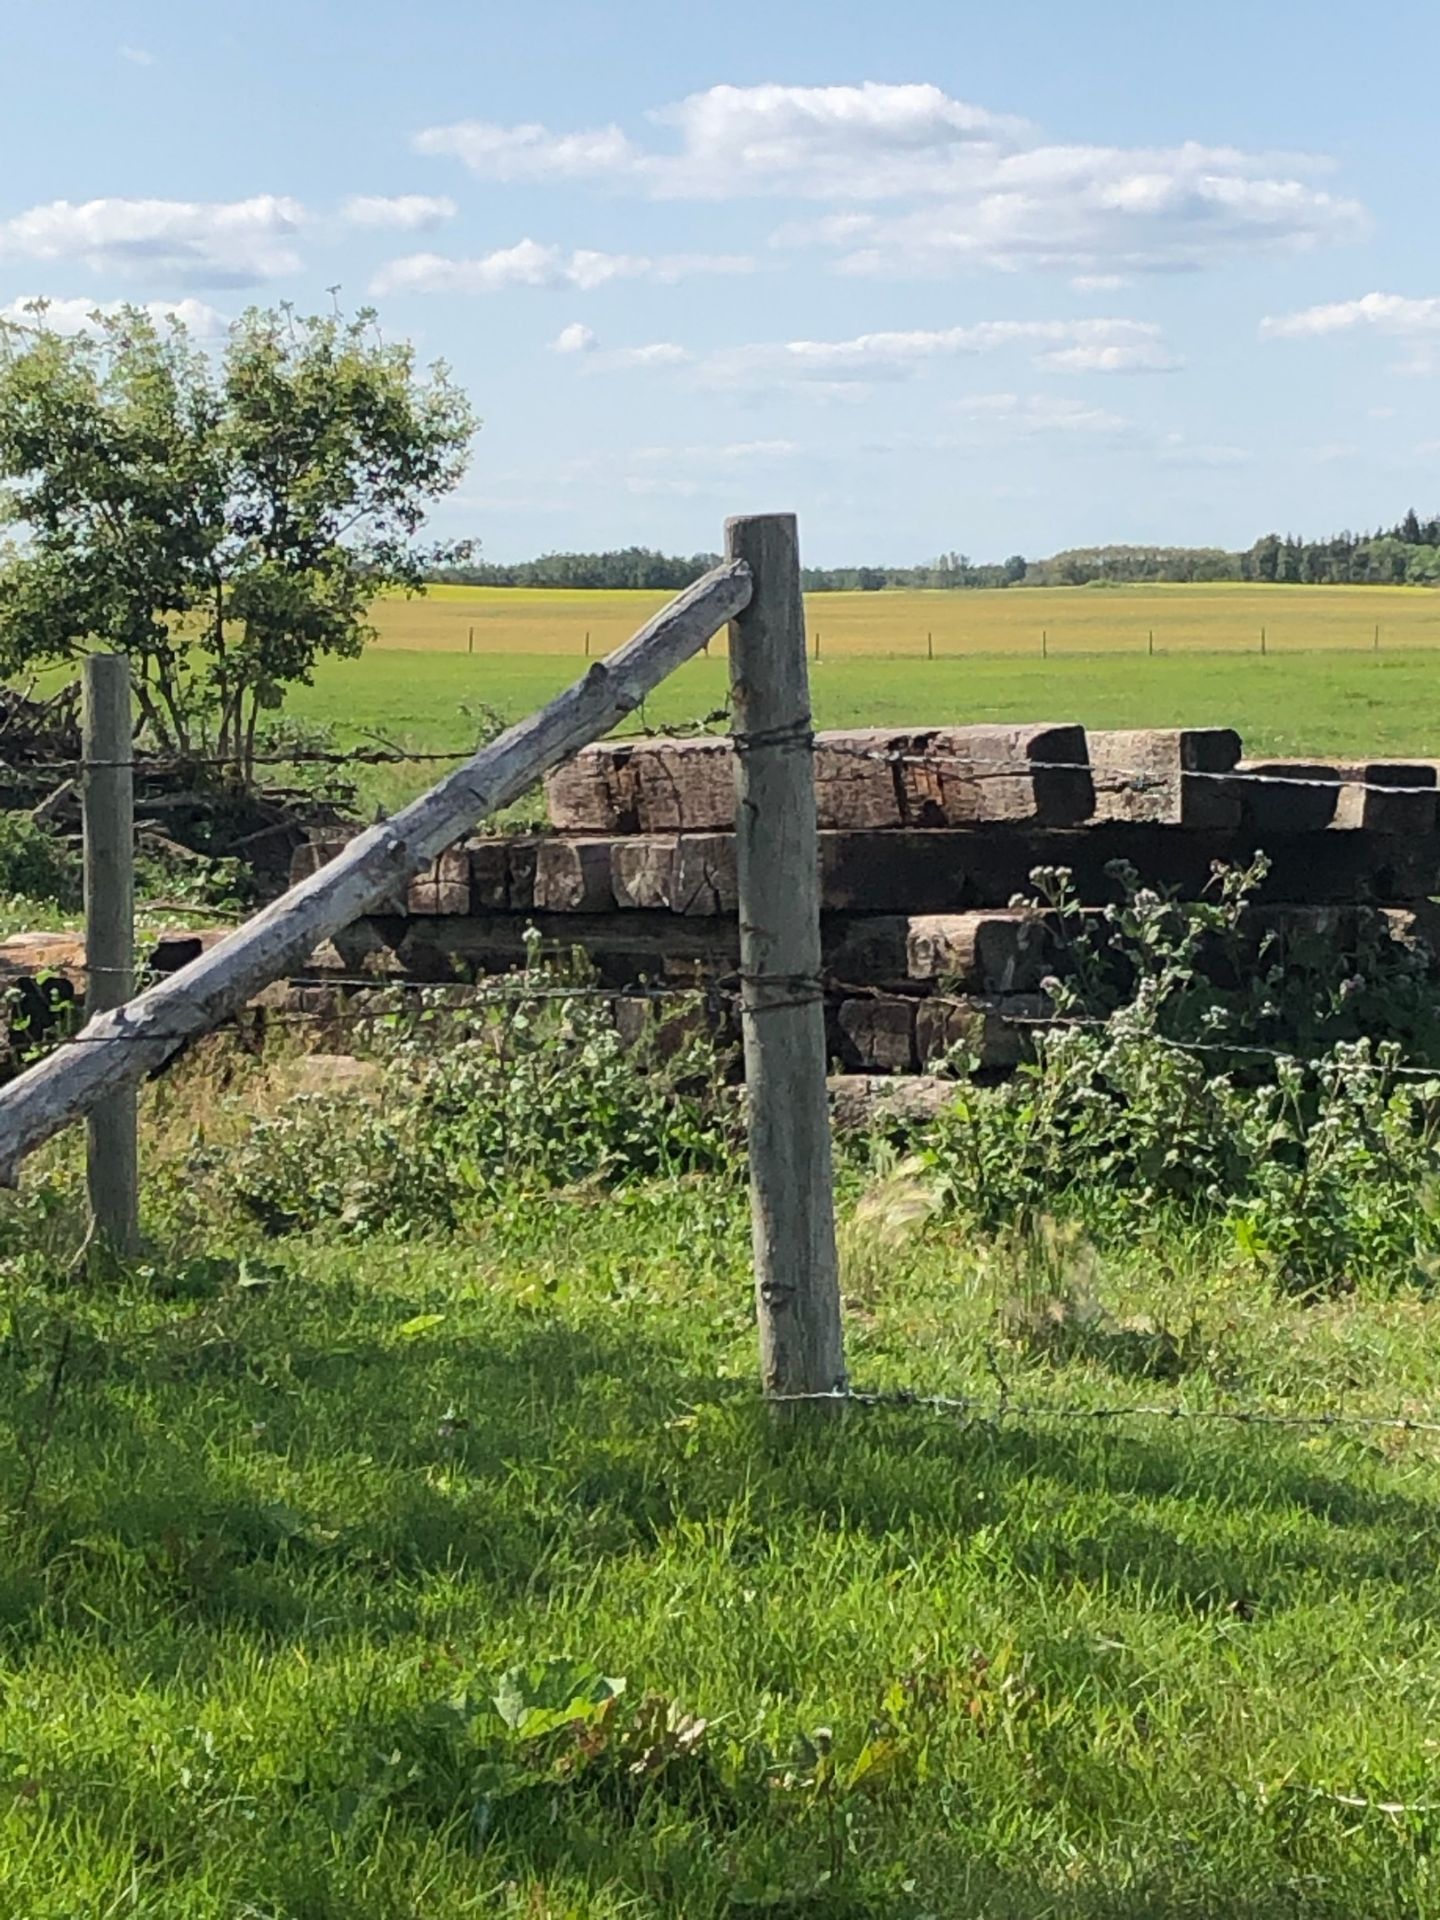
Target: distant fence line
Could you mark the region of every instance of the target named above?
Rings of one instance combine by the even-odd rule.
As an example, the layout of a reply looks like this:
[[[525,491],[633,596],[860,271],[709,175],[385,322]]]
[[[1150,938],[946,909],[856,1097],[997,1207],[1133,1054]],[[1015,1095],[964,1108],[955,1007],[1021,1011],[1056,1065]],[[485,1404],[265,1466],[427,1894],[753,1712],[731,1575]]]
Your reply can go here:
[[[1145,657],[1149,658],[1338,655],[1440,651],[1440,616],[1437,612],[1432,633],[1387,629],[1385,622],[1358,622],[1353,637],[1315,641],[1276,632],[1268,623],[1238,631],[1231,640],[1220,640],[1210,631],[1188,638],[1183,626],[1147,625],[1097,644],[1091,634],[1072,640],[1063,625],[1043,624],[1012,639],[967,645],[963,635],[919,628],[909,635],[887,634],[873,643],[863,633],[835,632],[818,620],[807,626],[806,645],[812,664],[838,659],[909,660]],[[587,627],[541,637],[525,633],[487,634],[470,625],[465,645],[421,645],[381,638],[373,644],[381,651],[448,653],[462,651],[468,655],[551,654],[596,658],[607,646],[606,638]]]

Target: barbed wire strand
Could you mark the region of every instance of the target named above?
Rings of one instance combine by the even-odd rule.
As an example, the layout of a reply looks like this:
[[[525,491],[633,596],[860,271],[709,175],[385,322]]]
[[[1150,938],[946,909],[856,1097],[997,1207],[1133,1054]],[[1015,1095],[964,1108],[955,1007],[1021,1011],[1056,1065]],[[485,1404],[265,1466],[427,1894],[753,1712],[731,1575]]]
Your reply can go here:
[[[1300,1055],[1293,1050],[1237,1041],[1187,1041],[1144,1030],[1127,1030],[1122,1019],[1087,1016],[1012,1015],[999,1008],[998,1017],[1002,1024],[1013,1028],[1051,1031],[1072,1029],[1105,1031],[1115,1038],[1194,1055],[1253,1056],[1309,1070],[1318,1070],[1339,1064],[1332,1057]],[[1379,1061],[1346,1061],[1345,1069],[1397,1077],[1440,1081],[1440,1065],[1432,1068]],[[1341,1046],[1369,1045],[1368,1039],[1335,1042]]]
[[[810,730],[808,721],[751,739],[743,734],[652,732],[613,736],[600,747],[629,747],[633,743],[709,739],[742,752],[752,745],[791,745],[823,755],[941,770],[950,769],[961,783],[1065,773],[1088,774],[1099,791],[1153,792],[1191,781],[1223,783],[1236,787],[1277,787],[1401,796],[1440,795],[1440,775],[1426,783],[1392,782],[1345,772],[1343,761],[1330,770],[1305,775],[1240,767],[1227,770],[1178,767],[1161,771],[1085,760],[987,759],[940,747],[917,750],[889,747],[867,747]],[[442,751],[394,748],[340,750],[302,749],[253,757],[252,766],[380,766],[448,763],[473,757],[480,747],[474,743]],[[130,769],[159,775],[209,767],[236,768],[233,757],[211,756],[86,761],[75,759],[10,763],[0,754],[0,778],[55,773],[72,777],[90,770]],[[1404,767],[1423,765],[1423,760],[1397,756],[1391,764]],[[1370,766],[1387,764],[1382,759],[1361,763]],[[1325,762],[1300,762],[1324,768]]]
[[[641,982],[620,987],[590,984],[472,986],[464,982],[432,982],[352,976],[295,975],[284,984],[287,993],[363,992],[380,996],[394,992],[458,996],[434,1001],[422,1014],[577,1001],[662,1003],[684,1000],[718,1019],[727,1009],[757,1016],[810,1004],[825,997],[812,976],[753,976],[744,981],[732,973],[722,981],[691,985],[663,985]],[[1339,1071],[1440,1086],[1440,1068],[1363,1058],[1310,1055],[1248,1043],[1182,1041],[1148,1031],[1129,1034],[1103,1019],[1010,1017],[1000,1011],[1002,1024],[1031,1028],[1107,1030],[1116,1038],[1188,1055],[1240,1058],[1256,1057],[1305,1072]],[[393,1023],[412,1017],[404,1007],[360,1007],[338,1003],[317,1007],[272,1006],[258,998],[212,1026],[188,1032],[140,1031],[56,1036],[52,1045],[119,1045],[162,1040],[180,1047],[214,1032],[234,1031],[246,1023],[265,1027],[290,1026],[314,1032],[327,1026],[360,1026]],[[782,998],[750,1004],[743,997],[744,984],[790,993]],[[941,1072],[917,1077],[953,1081],[958,1098],[968,1082],[961,1076]],[[917,1075],[878,1075],[899,1087]],[[1362,1040],[1336,1042],[1337,1047],[1359,1049],[1372,1043]],[[62,1000],[51,1011],[58,1016],[79,1002]],[[19,1032],[36,1015],[15,1023]],[[43,986],[48,976],[26,976]],[[160,985],[171,976],[161,975],[149,985]]]
[[[962,1419],[975,1424],[998,1425],[1011,1420],[1053,1420],[1107,1423],[1136,1419],[1162,1422],[1326,1430],[1354,1429],[1440,1434],[1440,1420],[1398,1412],[1352,1414],[1337,1410],[1291,1410],[1257,1407],[1195,1408],[1181,1404],[1044,1402],[1018,1400],[1003,1394],[987,1398],[943,1395],[905,1388],[868,1390],[848,1387],[823,1393],[765,1393],[767,1405],[827,1405],[871,1411],[918,1412]]]

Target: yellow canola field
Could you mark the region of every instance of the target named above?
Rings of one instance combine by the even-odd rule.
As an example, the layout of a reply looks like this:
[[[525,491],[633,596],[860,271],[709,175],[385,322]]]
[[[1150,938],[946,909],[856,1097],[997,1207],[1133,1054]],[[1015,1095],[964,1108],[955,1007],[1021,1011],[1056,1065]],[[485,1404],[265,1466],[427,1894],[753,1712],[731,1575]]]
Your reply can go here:
[[[1440,646],[1440,591],[1417,588],[1345,587],[1262,587],[1224,584],[1111,588],[1028,588],[988,591],[895,591],[810,594],[806,600],[810,646],[824,658],[913,658],[982,655],[1001,656],[1200,652],[1393,651]],[[379,648],[434,652],[599,657],[617,645],[670,597],[666,593],[446,587],[413,599],[386,596],[374,609]]]

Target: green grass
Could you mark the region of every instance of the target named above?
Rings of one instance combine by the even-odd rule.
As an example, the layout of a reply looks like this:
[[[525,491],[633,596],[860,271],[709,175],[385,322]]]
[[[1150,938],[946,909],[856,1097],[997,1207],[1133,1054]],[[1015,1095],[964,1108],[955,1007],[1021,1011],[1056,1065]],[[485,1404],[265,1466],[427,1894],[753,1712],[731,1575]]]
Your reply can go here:
[[[1108,655],[1042,661],[999,658],[899,662],[867,658],[823,659],[811,669],[813,708],[822,726],[1076,720],[1093,727],[1234,725],[1253,754],[1433,754],[1440,750],[1440,661],[1427,655],[1313,654],[1287,656],[1174,655],[1134,660]],[[463,745],[475,736],[474,710],[484,704],[515,721],[574,679],[578,665],[553,655],[466,656],[374,649],[354,662],[324,663],[314,686],[291,694],[291,712],[337,726],[346,740],[355,738],[356,717],[387,738],[424,751]],[[680,669],[647,704],[645,720],[656,727],[693,720],[725,704],[726,665],[714,656]],[[390,802],[428,782],[424,768],[375,783],[375,790]]]
[[[201,1262],[171,1251],[125,1281],[88,1290],[12,1257],[0,1473],[7,1532],[0,1582],[0,1912],[37,1920],[112,1915],[208,1920],[458,1920],[458,1916],[987,1916],[989,1920],[1434,1915],[1436,1716],[1440,1695],[1439,1451],[1433,1436],[1013,1417],[997,1425],[897,1410],[776,1428],[758,1410],[743,1206],[723,1189],[676,1186],[508,1203],[447,1243],[235,1240],[190,1196]],[[846,1178],[847,1328],[857,1381],[993,1396],[999,1367],[1016,1402],[1423,1410],[1440,1392],[1432,1308],[1412,1297],[1276,1305],[1211,1246],[1159,1238],[1098,1273],[1100,1301],[1174,1329],[1186,1361],[1177,1383],[1132,1377],[1103,1345],[1059,1365],[1006,1338],[999,1309],[1017,1275],[994,1251],[937,1222],[896,1244],[864,1237]],[[620,1728],[649,1694],[709,1723],[695,1756],[654,1773],[599,1758],[525,1785],[493,1718],[467,1733],[454,1702],[487,1697],[506,1668],[563,1661],[625,1680]],[[824,1728],[839,1772],[828,1794],[791,1750]],[[29,1204],[20,1242],[64,1242],[68,1223]],[[53,1423],[48,1392],[64,1327],[69,1360]],[[247,1094],[242,1080],[207,1101],[209,1125]],[[164,1169],[164,1112],[148,1136]],[[849,1784],[867,1745],[875,1770]]]

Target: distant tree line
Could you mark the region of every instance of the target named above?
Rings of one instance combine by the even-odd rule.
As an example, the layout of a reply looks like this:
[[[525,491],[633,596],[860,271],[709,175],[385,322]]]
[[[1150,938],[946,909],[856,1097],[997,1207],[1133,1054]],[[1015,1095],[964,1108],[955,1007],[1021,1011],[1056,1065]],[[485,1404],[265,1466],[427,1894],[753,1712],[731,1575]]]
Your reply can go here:
[[[448,583],[478,586],[595,589],[639,589],[678,590],[698,579],[718,562],[718,555],[671,556],[641,546],[594,553],[547,553],[529,561],[505,565],[474,560],[442,570],[434,578]]]
[[[1343,532],[1317,541],[1269,532],[1244,550],[1127,545],[1066,549],[1047,558],[1028,560],[1018,553],[999,563],[978,563],[953,550],[919,566],[806,567],[802,572],[805,591],[877,591],[889,588],[963,589],[1032,586],[1089,586],[1226,581],[1315,585],[1366,584],[1440,586],[1440,515],[1423,521],[1412,507],[1398,524],[1369,533]],[[510,566],[476,562],[450,568],[434,577],[454,583],[495,586],[563,587],[577,589],[644,588],[674,591],[691,583],[716,563],[717,555],[669,556],[643,547],[596,553],[553,553]]]
[[[1320,540],[1268,532],[1245,550],[1116,546],[1069,550],[1027,565],[1022,585],[1096,585],[1159,582],[1231,581],[1315,585],[1378,584],[1440,586],[1440,516],[1422,521],[1412,508],[1397,525],[1367,533],[1346,531]]]

